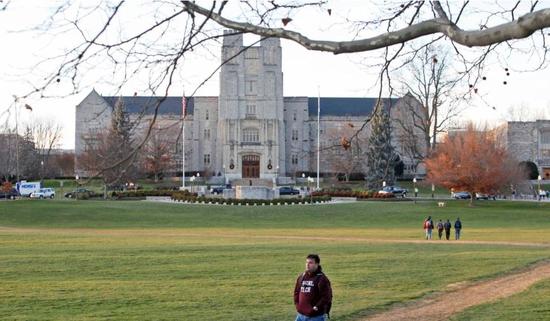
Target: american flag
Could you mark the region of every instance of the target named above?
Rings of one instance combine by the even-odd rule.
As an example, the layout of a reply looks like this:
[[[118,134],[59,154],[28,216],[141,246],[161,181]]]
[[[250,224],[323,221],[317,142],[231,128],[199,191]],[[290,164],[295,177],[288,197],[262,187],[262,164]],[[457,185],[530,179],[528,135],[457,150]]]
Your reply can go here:
[[[182,97],[182,117],[184,118],[186,115],[187,99],[186,101],[185,93]]]

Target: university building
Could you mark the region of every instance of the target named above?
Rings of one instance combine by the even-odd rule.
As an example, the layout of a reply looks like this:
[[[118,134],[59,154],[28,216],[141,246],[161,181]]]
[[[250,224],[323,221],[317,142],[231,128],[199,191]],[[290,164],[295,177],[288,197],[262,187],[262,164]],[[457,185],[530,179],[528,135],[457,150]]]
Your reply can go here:
[[[240,53],[244,48],[242,35],[227,34],[224,38],[222,48],[222,60],[229,60],[220,68],[220,97],[188,97],[187,102],[187,111],[185,119],[185,167],[188,174],[199,172],[203,175],[225,177],[229,180],[251,179],[282,180],[317,171],[317,97],[284,97],[283,92],[282,53],[279,39],[263,39],[259,46],[253,46]],[[130,96],[121,97],[103,96],[93,90],[76,108],[75,154],[78,159],[95,133],[103,131],[109,126],[113,108],[117,100],[121,99],[132,121],[136,122],[135,134],[138,139],[142,135],[158,104],[157,135],[170,144],[175,173],[181,170],[182,126],[182,97],[152,97]],[[363,126],[378,102],[377,98],[320,97],[320,172],[324,175],[338,173],[339,157],[347,158],[345,149],[336,147],[344,136],[350,136]],[[405,175],[416,175],[415,171],[423,172],[406,153],[398,138],[402,134],[394,123],[397,118],[407,122],[408,118],[405,106],[420,104],[411,96],[407,95],[401,98],[383,99],[383,106],[391,114],[394,137],[392,142],[405,166]],[[365,143],[370,130],[368,124],[359,136]],[[76,175],[87,176],[85,172],[76,161]],[[355,171],[365,172],[364,164],[359,164]]]
[[[535,121],[516,121],[508,122],[506,128],[508,150],[521,162],[530,162],[537,166],[539,172],[542,179],[546,180],[550,180],[550,120],[537,120]]]

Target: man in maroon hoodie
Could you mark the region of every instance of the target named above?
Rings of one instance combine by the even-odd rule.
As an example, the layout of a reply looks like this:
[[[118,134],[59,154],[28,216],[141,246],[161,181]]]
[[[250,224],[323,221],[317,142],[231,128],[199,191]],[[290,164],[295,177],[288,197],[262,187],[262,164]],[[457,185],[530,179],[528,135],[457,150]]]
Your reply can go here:
[[[295,321],[325,321],[328,317],[332,302],[332,291],[330,281],[322,271],[320,264],[320,257],[316,254],[309,254],[306,259],[306,270],[297,279],[294,291],[294,301],[296,308],[298,314]]]

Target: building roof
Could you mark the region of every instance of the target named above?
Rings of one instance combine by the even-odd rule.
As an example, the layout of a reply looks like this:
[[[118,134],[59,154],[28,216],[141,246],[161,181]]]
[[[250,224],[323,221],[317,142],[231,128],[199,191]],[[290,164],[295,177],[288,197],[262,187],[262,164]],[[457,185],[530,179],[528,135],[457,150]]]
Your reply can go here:
[[[367,116],[371,115],[378,100],[378,98],[348,97],[320,97],[320,116]],[[310,116],[317,115],[317,111],[318,97],[308,97],[308,112]],[[398,98],[383,99],[385,109],[388,109],[397,102]]]
[[[139,96],[103,96],[106,102],[113,108],[119,98],[123,98],[123,103],[126,111],[131,114],[139,114],[143,113],[147,115],[153,114],[156,107],[160,101],[160,105],[158,111],[158,115],[181,115],[182,111],[182,96],[168,96],[162,101],[163,97]],[[187,115],[193,114],[194,110],[194,97],[187,97]]]
[[[379,98],[350,97],[321,97],[321,116],[370,116]],[[162,97],[134,96],[103,96],[106,102],[113,108],[118,99],[122,97],[126,111],[131,114],[138,114],[142,113],[149,115],[154,113],[154,109]],[[182,105],[181,96],[168,96],[160,103],[158,115],[181,115],[181,109]],[[308,112],[310,116],[317,115],[317,97],[308,97]],[[187,114],[190,115],[194,113],[194,107],[195,97],[187,97]],[[397,102],[397,98],[383,99],[385,108],[388,109]]]

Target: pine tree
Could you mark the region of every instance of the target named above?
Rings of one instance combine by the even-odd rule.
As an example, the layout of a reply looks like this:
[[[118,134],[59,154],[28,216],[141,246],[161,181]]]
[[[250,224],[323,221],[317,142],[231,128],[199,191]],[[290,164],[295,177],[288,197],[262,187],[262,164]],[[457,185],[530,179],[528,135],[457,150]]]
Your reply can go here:
[[[369,189],[380,189],[384,181],[389,185],[393,184],[395,179],[395,167],[398,157],[391,143],[391,125],[388,113],[384,110],[383,106],[379,106],[371,121],[371,131],[368,142],[367,165],[367,185]]]
[[[114,184],[125,183],[134,179],[138,176],[138,170],[135,161],[136,157],[132,157],[124,162],[123,160],[129,156],[133,150],[131,136],[132,125],[124,106],[123,99],[119,98],[116,102],[112,111],[111,126],[108,133],[106,145],[108,149],[107,157],[103,161],[105,169],[103,175],[105,184]],[[123,161],[120,165],[110,168],[108,167]]]
[[[128,115],[124,109],[124,105],[122,97],[119,97],[115,103],[112,114],[111,123],[111,132],[120,138],[124,143],[130,143],[130,136],[131,126]]]

